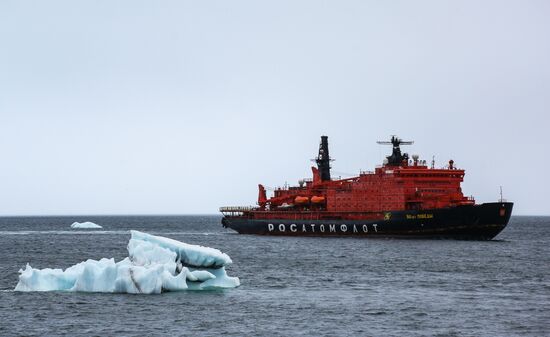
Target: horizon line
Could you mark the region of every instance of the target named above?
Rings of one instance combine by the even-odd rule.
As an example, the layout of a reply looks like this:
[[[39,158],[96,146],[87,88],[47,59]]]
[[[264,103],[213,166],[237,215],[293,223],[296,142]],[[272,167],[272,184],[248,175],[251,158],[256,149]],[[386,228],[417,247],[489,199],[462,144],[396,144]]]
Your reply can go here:
[[[81,214],[0,214],[0,218],[17,217],[94,217],[111,216],[115,217],[117,216],[121,217],[128,216],[128,217],[135,216],[196,216],[223,216],[219,213],[140,213],[130,214],[126,213],[98,214],[87,214],[83,213]],[[548,217],[550,216],[550,214],[512,214],[511,217],[533,216]]]
[[[105,216],[165,216],[212,216],[217,215],[221,216],[221,214],[213,213],[141,213],[143,214],[137,213],[133,214],[123,213],[114,213],[110,214],[106,213],[94,214],[89,214],[84,213],[80,214],[0,214],[0,218],[9,217],[82,217]]]

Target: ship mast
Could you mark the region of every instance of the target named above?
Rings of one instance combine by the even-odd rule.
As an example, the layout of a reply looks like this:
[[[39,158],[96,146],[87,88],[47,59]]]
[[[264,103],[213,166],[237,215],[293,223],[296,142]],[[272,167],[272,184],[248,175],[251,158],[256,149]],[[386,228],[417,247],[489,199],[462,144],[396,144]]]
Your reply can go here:
[[[386,157],[388,161],[387,165],[393,165],[398,166],[402,164],[404,160],[408,161],[408,153],[401,154],[400,145],[410,145],[414,143],[413,141],[404,141],[397,137],[398,136],[393,135],[390,141],[379,141],[376,143],[383,145],[393,145],[392,155]]]

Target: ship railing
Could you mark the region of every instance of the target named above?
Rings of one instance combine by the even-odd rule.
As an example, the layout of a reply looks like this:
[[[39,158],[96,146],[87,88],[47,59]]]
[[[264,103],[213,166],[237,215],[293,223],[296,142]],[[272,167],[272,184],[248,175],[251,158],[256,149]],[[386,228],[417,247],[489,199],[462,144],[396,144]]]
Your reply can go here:
[[[219,211],[223,214],[226,215],[230,215],[234,216],[237,215],[243,215],[244,211],[245,212],[253,211],[259,207],[249,206],[230,206],[228,207],[220,207]]]

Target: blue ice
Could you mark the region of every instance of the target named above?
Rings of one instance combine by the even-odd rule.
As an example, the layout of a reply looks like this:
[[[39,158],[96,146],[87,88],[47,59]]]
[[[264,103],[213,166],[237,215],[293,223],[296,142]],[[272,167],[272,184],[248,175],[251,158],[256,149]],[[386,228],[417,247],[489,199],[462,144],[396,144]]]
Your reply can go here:
[[[99,225],[92,222],[86,221],[86,222],[79,223],[81,222],[73,222],[75,223],[71,224],[71,228],[84,229],[92,229],[101,228],[103,227]]]
[[[169,291],[214,289],[219,288],[233,288],[239,286],[240,282],[238,277],[229,277],[224,267],[232,263],[230,257],[217,249],[195,245],[188,244],[174,240],[137,231],[131,231],[131,238],[128,244],[128,257],[116,263],[114,259],[88,260],[80,263],[66,269],[36,269],[27,264],[25,269],[20,270],[19,281],[14,291],[65,291],[154,294]]]

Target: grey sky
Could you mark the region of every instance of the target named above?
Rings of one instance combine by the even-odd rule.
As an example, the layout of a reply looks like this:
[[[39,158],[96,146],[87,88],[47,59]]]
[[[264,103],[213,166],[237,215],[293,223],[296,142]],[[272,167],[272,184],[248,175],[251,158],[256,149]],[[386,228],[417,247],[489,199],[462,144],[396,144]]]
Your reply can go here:
[[[321,133],[329,136],[334,171],[351,173],[374,168],[389,150],[374,143],[395,133],[416,143],[405,150],[429,161],[434,154],[439,167],[451,158],[467,172],[462,189],[480,202],[497,200],[499,184],[504,186],[505,197],[515,202],[515,214],[550,214],[548,167],[550,107],[550,1],[536,1],[104,1],[5,1],[0,2],[0,214],[87,214],[216,213],[219,206],[255,204],[258,182],[273,187],[310,176],[311,159],[316,153]]]

